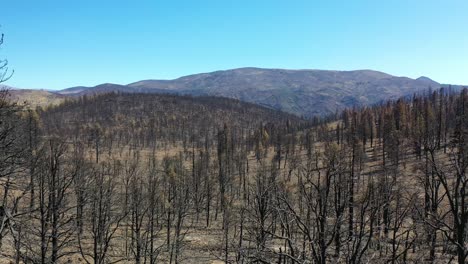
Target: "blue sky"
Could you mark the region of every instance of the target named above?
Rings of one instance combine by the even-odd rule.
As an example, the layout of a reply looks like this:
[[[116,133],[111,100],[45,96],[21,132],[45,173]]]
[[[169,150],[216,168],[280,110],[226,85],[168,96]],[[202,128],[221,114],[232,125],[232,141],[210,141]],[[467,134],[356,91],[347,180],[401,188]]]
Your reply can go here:
[[[424,75],[443,83],[468,84],[468,0],[412,0],[370,1],[256,0],[141,1],[137,0],[127,1],[82,0],[78,1],[25,0],[3,1],[0,5],[0,31],[5,34],[5,42],[0,51],[0,58],[7,58],[15,73],[7,85],[24,88],[38,88],[57,89],[81,85],[91,86],[106,82],[125,84],[144,79],[170,79],[189,74],[249,66],[273,68],[350,70],[359,69],[375,69],[399,76],[417,77]]]

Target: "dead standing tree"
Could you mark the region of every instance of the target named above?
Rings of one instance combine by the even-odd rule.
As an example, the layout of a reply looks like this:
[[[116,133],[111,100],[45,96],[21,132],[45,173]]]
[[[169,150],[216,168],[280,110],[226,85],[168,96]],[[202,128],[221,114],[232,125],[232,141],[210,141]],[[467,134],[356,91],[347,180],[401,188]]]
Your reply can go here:
[[[9,71],[8,64],[8,60],[6,59],[0,59],[0,83],[4,82],[11,78],[12,74],[13,76],[14,71]],[[4,39],[4,34],[2,33],[0,37],[0,47],[3,43]]]
[[[432,215],[438,224],[432,224],[432,227],[441,232],[448,240],[450,244],[454,246],[456,252],[458,263],[465,264],[468,256],[468,181],[467,173],[468,167],[468,96],[465,89],[459,98],[457,110],[458,116],[453,138],[448,150],[449,160],[448,164],[433,150],[430,151],[429,159],[433,170],[441,184],[443,192],[446,197],[448,208],[444,213]],[[450,215],[451,220],[447,221]]]
[[[24,150],[22,146],[25,140],[23,131],[23,126],[20,114],[23,109],[19,106],[9,100],[10,92],[6,89],[0,87],[0,186],[2,187],[0,201],[0,247],[1,249],[3,239],[10,231],[13,232],[14,218],[14,213],[17,209],[20,200],[24,197],[26,193],[20,191],[18,195],[11,197],[12,178],[24,164]],[[4,59],[0,59],[0,84],[10,79],[13,73],[8,67],[8,60]],[[3,44],[4,34],[2,33],[0,37],[0,46]]]
[[[86,220],[90,223],[83,226],[83,235],[79,234],[78,239],[79,250],[84,260],[88,263],[94,263],[98,264],[107,263],[112,259],[118,259],[122,256],[111,256],[115,236],[118,229],[120,228],[122,221],[126,216],[120,209],[118,205],[116,186],[116,179],[121,171],[118,164],[105,162],[97,166],[94,173],[91,185],[88,205],[85,209]],[[84,235],[90,235],[89,239]]]

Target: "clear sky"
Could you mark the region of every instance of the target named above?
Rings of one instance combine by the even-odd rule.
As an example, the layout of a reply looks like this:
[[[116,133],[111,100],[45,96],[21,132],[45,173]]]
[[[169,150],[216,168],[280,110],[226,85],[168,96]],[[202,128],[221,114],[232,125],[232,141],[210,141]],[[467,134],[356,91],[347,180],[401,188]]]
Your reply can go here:
[[[350,70],[359,69],[375,69],[395,75],[415,78],[424,75],[442,83],[468,84],[468,0],[356,0],[352,1],[276,0],[194,0],[190,1],[172,0],[125,1],[111,0],[55,0],[11,0],[0,2],[0,31],[5,33],[5,42],[0,51],[0,58],[7,58],[16,73],[7,85],[24,88],[39,88],[58,89],[81,85],[91,86],[106,82],[125,84],[144,79],[170,79],[189,74],[249,66],[273,68]]]

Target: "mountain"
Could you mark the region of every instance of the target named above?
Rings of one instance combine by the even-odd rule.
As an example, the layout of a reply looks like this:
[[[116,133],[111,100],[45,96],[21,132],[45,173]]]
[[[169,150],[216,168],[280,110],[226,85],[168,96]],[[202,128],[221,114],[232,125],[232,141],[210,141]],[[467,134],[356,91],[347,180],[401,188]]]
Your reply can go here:
[[[440,84],[427,78],[416,80],[404,77],[397,77],[380,72],[368,70],[348,71],[300,70],[265,69],[253,68],[238,69],[186,76],[172,81],[149,80],[132,83],[127,86],[140,90],[145,89],[155,89],[186,94],[224,96],[271,107],[290,113],[308,116],[329,114],[353,106],[374,104],[384,100],[399,98],[429,88],[439,88]]]
[[[439,89],[442,85],[425,76],[415,79],[394,76],[381,72],[370,70],[342,71],[314,70],[298,70],[247,68],[237,69],[190,75],[171,80],[144,80],[126,85],[107,83],[91,87],[78,86],[58,91],[41,91],[36,99],[32,90],[22,90],[14,93],[18,94],[17,98],[25,99],[32,104],[46,105],[48,98],[55,103],[65,98],[89,94],[98,94],[110,92],[143,93],[162,93],[201,96],[201,95],[231,98],[260,105],[305,117],[331,114],[349,107],[370,105],[428,90],[430,88]]]
[[[132,89],[127,86],[123,85],[109,83],[105,83],[92,87],[79,86],[65,89],[59,91],[56,93],[63,95],[80,95],[94,93],[98,93],[119,92],[136,92],[136,90]]]
[[[144,80],[126,85],[104,84],[93,87],[78,87],[62,90],[59,94],[78,95],[111,91],[154,93],[169,93],[218,96],[238,99],[242,101],[250,102],[298,115],[309,116],[330,114],[348,107],[374,104],[389,99],[394,99],[432,88],[438,89],[440,84],[426,77],[415,79],[394,76],[381,72],[369,70],[343,71],[267,69],[257,68],[242,68],[236,69],[191,75],[172,80]]]

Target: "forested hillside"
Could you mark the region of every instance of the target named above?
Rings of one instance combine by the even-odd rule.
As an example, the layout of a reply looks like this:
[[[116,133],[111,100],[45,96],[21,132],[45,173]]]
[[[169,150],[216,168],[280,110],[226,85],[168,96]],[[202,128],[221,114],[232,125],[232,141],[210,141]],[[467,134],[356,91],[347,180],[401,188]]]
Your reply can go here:
[[[248,103],[226,98],[181,96],[153,94],[133,94],[110,93],[94,96],[85,96],[76,100],[71,99],[58,106],[50,107],[45,111],[41,111],[44,128],[48,133],[72,138],[101,140],[111,144],[105,147],[113,148],[112,143],[119,147],[126,147],[131,146],[138,149],[153,148],[168,148],[168,143],[173,146],[195,144],[199,146],[206,144],[212,145],[219,130],[226,126],[230,126],[234,137],[241,139],[247,139],[258,128],[263,127],[270,133],[281,133],[301,129],[313,123],[290,114]]]
[[[49,108],[26,109],[7,100],[6,91],[0,98],[0,198],[0,251],[5,262],[48,263],[214,263],[218,261],[233,263],[465,263],[468,255],[468,180],[466,173],[468,166],[468,91],[451,92],[442,90],[370,107],[347,109],[334,120],[307,121],[291,115],[234,100],[210,97],[195,98],[166,95],[113,93],[79,98]]]

